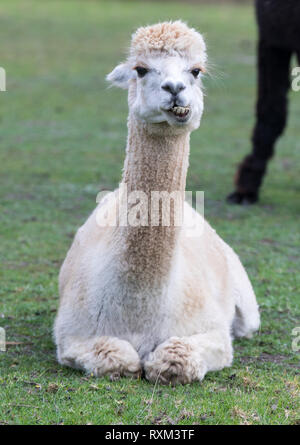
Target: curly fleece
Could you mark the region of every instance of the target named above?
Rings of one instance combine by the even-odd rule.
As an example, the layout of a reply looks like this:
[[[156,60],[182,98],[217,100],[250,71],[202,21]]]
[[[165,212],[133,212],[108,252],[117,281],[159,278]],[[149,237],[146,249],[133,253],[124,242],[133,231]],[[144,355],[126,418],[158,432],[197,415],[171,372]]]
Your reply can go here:
[[[202,61],[206,62],[206,49],[204,41],[202,37],[197,31],[192,28],[190,28],[184,23],[180,21],[173,22],[165,22],[145,27],[141,27],[133,34],[131,43],[130,54],[132,56],[141,56],[165,53],[168,55],[178,54],[182,56],[201,56]]]

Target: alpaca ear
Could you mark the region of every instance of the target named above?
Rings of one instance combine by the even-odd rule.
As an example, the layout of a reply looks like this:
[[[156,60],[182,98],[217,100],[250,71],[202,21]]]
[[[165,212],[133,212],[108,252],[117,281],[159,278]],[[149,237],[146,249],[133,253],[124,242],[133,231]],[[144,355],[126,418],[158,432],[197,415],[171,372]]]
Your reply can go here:
[[[110,82],[113,85],[124,89],[128,89],[130,80],[133,76],[133,70],[125,63],[124,63],[115,67],[113,71],[109,74],[106,76],[106,80]]]

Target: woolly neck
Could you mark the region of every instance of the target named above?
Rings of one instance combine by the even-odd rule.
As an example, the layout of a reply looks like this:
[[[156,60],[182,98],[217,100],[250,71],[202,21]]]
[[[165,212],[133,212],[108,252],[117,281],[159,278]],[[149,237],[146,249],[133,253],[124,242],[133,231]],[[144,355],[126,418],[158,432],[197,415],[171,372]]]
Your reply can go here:
[[[133,191],[142,191],[148,196],[148,207],[149,223],[151,219],[151,192],[155,191],[172,193],[177,192],[181,193],[183,205],[189,154],[189,131],[182,128],[171,127],[167,124],[149,124],[136,120],[131,114],[128,121],[128,137],[122,182],[126,185],[128,194]],[[133,227],[129,225],[121,229],[121,234],[123,250],[123,264],[126,264],[126,270],[137,283],[144,285],[159,286],[169,275],[175,255],[177,242],[181,228],[174,225],[173,215],[171,210],[170,226],[163,225],[160,217],[158,226]],[[128,212],[133,208],[128,204]]]

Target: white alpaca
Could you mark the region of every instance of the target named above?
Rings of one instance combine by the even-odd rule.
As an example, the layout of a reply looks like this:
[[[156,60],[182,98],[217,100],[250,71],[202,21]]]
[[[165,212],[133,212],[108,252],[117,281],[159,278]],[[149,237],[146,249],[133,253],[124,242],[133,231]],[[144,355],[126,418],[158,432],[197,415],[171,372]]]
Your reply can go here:
[[[99,215],[106,215],[107,221],[113,220],[116,202],[120,202],[120,195],[116,192],[107,196],[98,206],[78,232],[61,269],[59,281],[61,300],[55,324],[55,336],[59,363],[82,369],[97,376],[116,374],[136,377],[144,369],[147,380],[165,383],[184,383],[201,380],[208,371],[217,370],[230,365],[233,357],[232,336],[250,336],[259,326],[258,306],[248,277],[236,254],[188,204],[184,203],[185,217],[193,211],[200,226],[204,224],[203,232],[189,237],[184,223],[180,228],[174,224],[174,218],[169,226],[164,226],[160,217],[158,226],[148,226],[144,224],[100,226],[98,222]],[[204,42],[201,35],[178,20],[172,23],[163,23],[139,29],[133,36],[128,60],[115,68],[108,78],[113,84],[129,89],[128,141],[122,183],[126,184],[128,192],[141,191],[147,198],[154,191],[178,192],[184,194],[188,161],[190,132],[199,126],[203,108],[200,74],[205,69],[206,55]],[[128,209],[128,215],[137,203],[130,202]]]

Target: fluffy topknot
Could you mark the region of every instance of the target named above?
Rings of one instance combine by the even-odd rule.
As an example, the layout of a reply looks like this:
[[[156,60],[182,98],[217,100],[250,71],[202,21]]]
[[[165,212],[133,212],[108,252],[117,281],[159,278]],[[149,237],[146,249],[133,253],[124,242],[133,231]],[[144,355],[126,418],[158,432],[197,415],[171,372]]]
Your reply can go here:
[[[161,52],[170,55],[177,53],[183,56],[197,56],[201,58],[204,63],[206,59],[206,47],[202,36],[194,29],[189,27],[184,23],[179,20],[174,22],[164,22],[149,26],[138,28],[132,37],[130,52],[130,55],[134,57]]]

